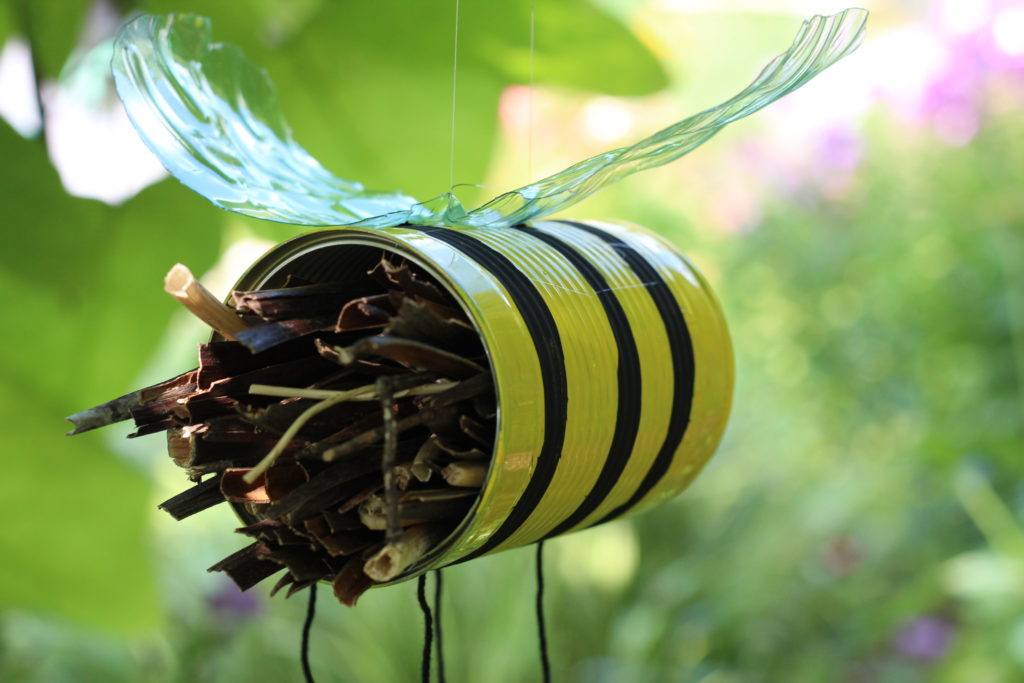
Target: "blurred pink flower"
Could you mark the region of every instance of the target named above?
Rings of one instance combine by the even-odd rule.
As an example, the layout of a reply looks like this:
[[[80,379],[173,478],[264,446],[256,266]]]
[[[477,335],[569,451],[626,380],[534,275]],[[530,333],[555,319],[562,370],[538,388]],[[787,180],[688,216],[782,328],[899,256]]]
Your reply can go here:
[[[946,54],[941,67],[924,88],[918,108],[919,117],[929,125],[938,138],[950,145],[959,146],[969,143],[979,131],[984,119],[986,92],[1006,81],[1024,82],[1024,29],[1024,9],[1019,2],[1008,1],[963,3],[948,1],[934,5],[929,14],[929,27],[944,45]]]

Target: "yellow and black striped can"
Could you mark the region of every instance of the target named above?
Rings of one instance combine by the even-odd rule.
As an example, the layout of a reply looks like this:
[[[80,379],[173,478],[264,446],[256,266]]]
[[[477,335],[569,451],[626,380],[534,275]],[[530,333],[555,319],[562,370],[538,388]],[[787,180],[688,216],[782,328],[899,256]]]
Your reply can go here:
[[[470,229],[404,226],[380,229],[345,228],[317,230],[276,246],[250,269],[236,287],[251,289],[279,286],[289,273],[313,281],[327,281],[355,268],[370,269],[383,249],[413,261],[449,289],[481,334],[494,377],[498,409],[495,447],[486,481],[472,510],[449,537],[398,579],[404,580],[426,571],[590,526],[654,505],[679,493],[695,477],[717,446],[729,414],[733,385],[733,356],[726,324],[712,292],[698,271],[667,241],[638,227],[596,222],[546,221],[516,228]]]

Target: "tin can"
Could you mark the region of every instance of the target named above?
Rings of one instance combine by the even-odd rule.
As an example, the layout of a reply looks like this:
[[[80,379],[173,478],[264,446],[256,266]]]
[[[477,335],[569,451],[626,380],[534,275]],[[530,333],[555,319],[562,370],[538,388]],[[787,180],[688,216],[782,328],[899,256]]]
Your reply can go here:
[[[487,478],[470,512],[446,539],[393,582],[403,581],[423,572],[587,527],[653,506],[678,494],[696,476],[715,450],[726,424],[732,397],[734,370],[732,348],[721,309],[703,277],[668,241],[639,227],[590,221],[545,221],[517,228],[473,229],[403,226],[379,229],[347,228],[317,230],[280,244],[255,263],[235,287],[246,290],[279,287],[290,274],[315,283],[341,278],[354,269],[370,270],[384,250],[414,262],[449,291],[480,333],[490,365],[498,405],[495,443]]]

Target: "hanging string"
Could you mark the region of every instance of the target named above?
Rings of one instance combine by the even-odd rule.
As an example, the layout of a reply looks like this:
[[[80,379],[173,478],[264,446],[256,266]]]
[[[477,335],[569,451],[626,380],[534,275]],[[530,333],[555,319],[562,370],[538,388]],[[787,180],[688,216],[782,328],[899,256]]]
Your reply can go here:
[[[309,661],[309,642],[311,629],[315,615],[315,608],[317,584],[313,583],[309,589],[309,596],[306,616],[302,631],[301,642],[301,662],[304,678],[307,683],[315,683],[312,673]]]
[[[424,644],[422,652],[421,665],[421,678],[423,683],[430,683],[430,670],[433,632],[432,631],[432,622],[431,611],[426,598],[426,574],[422,574],[418,577],[417,594],[419,605],[424,617]]]
[[[459,22],[460,5],[459,0],[455,0],[454,35],[453,58],[452,81],[451,119],[450,142],[450,159],[449,192],[453,190],[454,182],[455,146],[456,120],[457,69],[458,64]]]
[[[550,683],[551,677],[546,630],[546,624],[543,606],[544,584],[543,561],[543,551],[544,541],[537,542],[536,563],[536,612],[542,672],[542,679],[544,683]]]
[[[531,0],[530,10],[529,71],[527,118],[528,127],[527,161],[527,182],[533,182],[533,165],[534,105],[534,67],[535,45],[535,0]]]
[[[436,646],[438,681],[440,683],[446,683],[445,667],[443,651],[442,630],[442,571],[439,569],[433,572],[435,577],[434,610],[434,630],[436,638]]]

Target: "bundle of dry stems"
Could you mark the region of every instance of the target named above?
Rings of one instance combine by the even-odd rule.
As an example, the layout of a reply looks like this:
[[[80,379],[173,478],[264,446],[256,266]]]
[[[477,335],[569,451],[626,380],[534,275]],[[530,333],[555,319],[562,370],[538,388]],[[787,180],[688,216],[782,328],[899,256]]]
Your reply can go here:
[[[179,520],[227,500],[247,524],[237,530],[253,542],[209,569],[227,573],[243,591],[284,569],[271,594],[286,588],[288,596],[321,580],[331,580],[337,599],[350,606],[373,584],[395,580],[411,570],[460,523],[474,503],[489,466],[496,422],[496,399],[481,339],[457,303],[437,282],[411,264],[386,253],[372,270],[333,282],[307,282],[291,277],[278,289],[233,292],[231,306],[221,303],[180,264],[168,273],[164,288],[216,331],[213,341],[199,346],[199,367],[162,383],[142,389],[68,418],[75,434],[118,421],[133,419],[137,428],[132,437],[165,431],[170,455],[195,484],[159,506]]]

